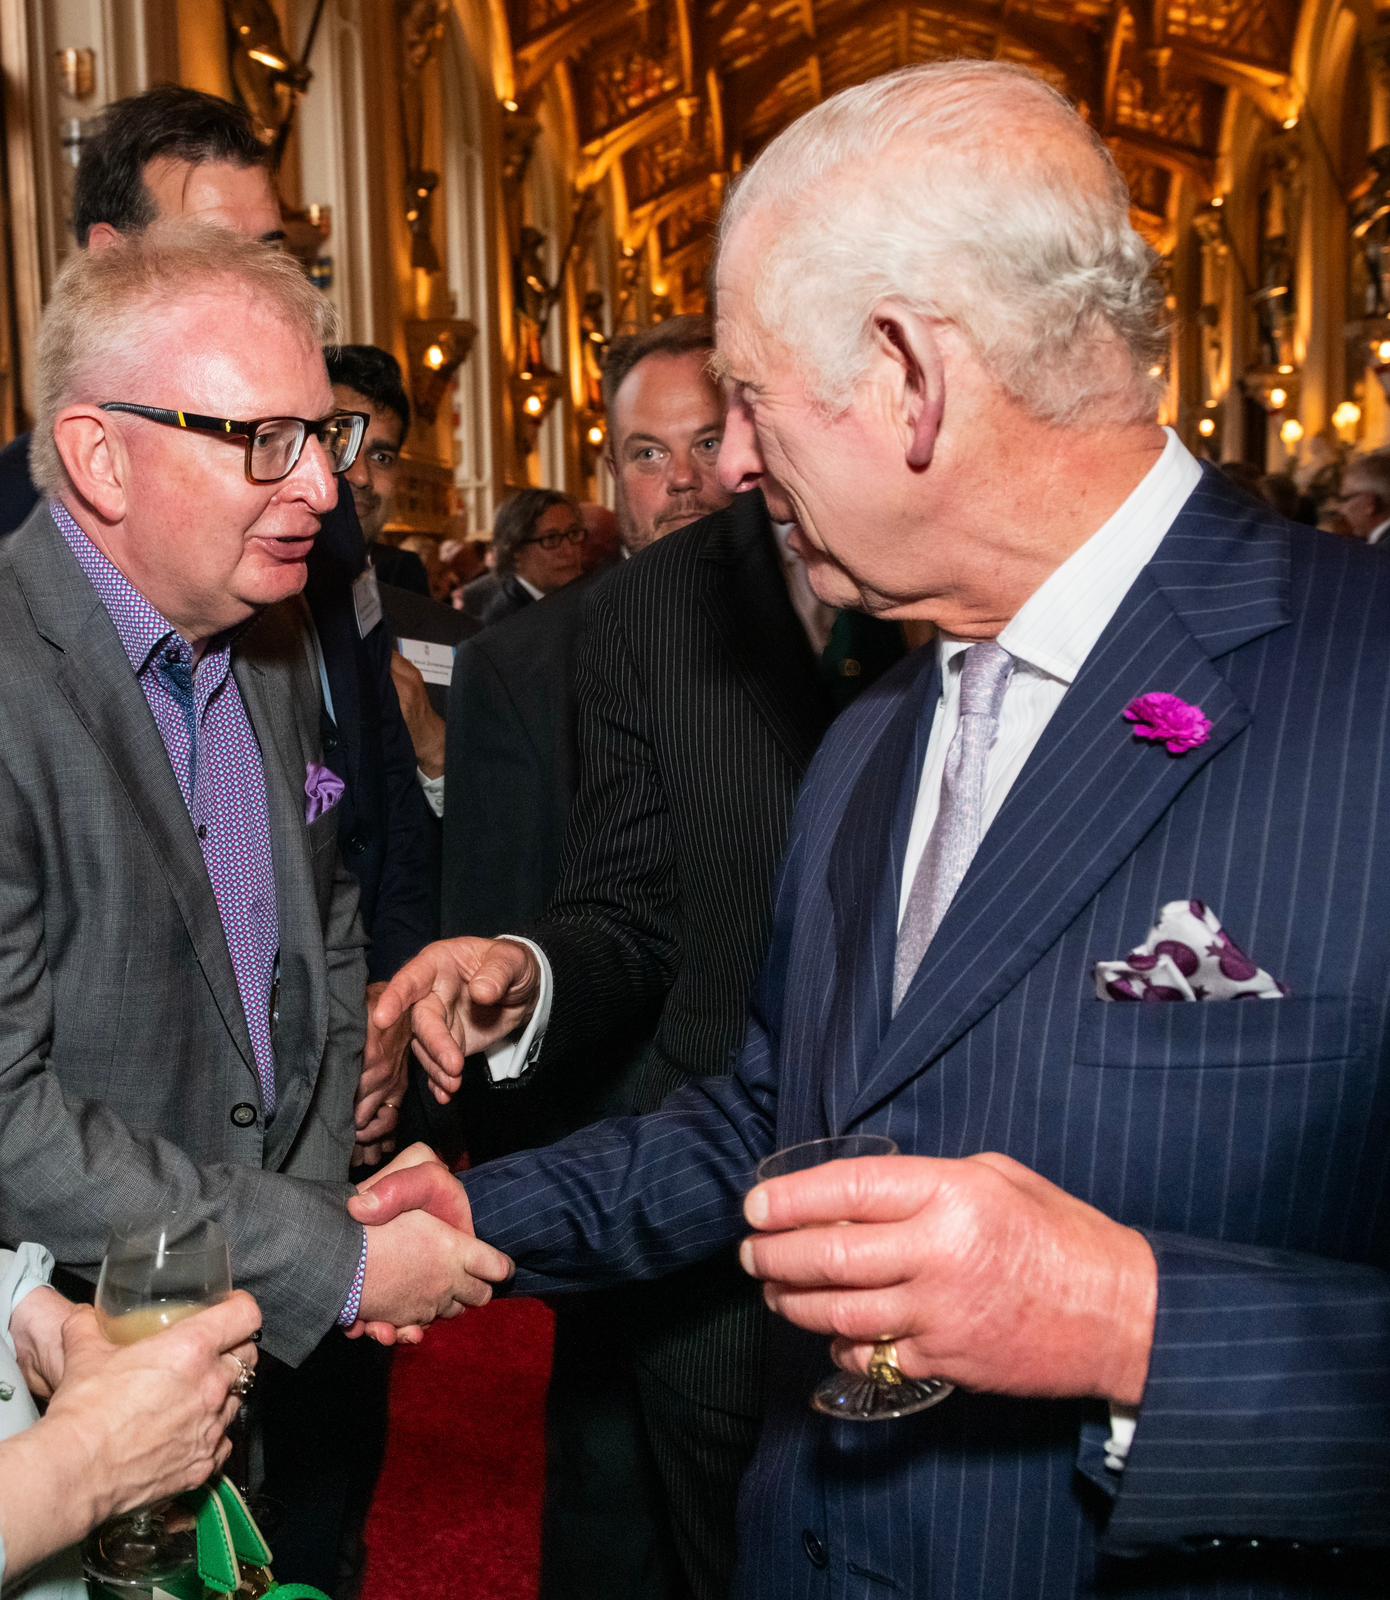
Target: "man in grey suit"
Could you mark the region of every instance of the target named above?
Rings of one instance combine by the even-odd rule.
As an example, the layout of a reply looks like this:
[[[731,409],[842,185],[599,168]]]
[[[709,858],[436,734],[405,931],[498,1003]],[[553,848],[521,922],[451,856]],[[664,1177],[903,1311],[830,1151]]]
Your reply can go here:
[[[226,231],[186,222],[159,225],[114,249],[77,253],[59,276],[39,339],[33,472],[45,498],[0,552],[0,1156],[5,1237],[42,1240],[65,1267],[92,1278],[112,1226],[164,1206],[218,1218],[228,1231],[235,1277],[263,1306],[266,1351],[295,1365],[333,1328],[374,1303],[394,1327],[450,1315],[489,1292],[468,1270],[495,1271],[498,1258],[470,1258],[449,1230],[418,1214],[367,1235],[345,1215],[355,1087],[361,1069],[365,972],[356,890],[336,851],[337,780],[323,764],[317,670],[299,599],[309,550],[362,434],[357,416],[335,410],[321,354],[330,312],[294,262]]]

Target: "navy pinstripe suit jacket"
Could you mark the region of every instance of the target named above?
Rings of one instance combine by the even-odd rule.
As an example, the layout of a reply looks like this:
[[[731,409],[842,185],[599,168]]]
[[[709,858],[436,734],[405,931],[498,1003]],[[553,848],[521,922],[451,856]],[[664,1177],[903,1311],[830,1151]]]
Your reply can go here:
[[[779,1323],[766,1429],[742,1496],[740,1600],[821,1596],[1008,1597],[1386,1594],[1390,1585],[1390,1283],[1385,1275],[1390,1177],[1390,791],[1390,565],[1383,553],[1279,521],[1208,472],[1085,664],[990,829],[896,1017],[889,1004],[897,897],[912,801],[938,692],[933,652],[919,652],[836,722],[807,777],[780,883],[774,936],[736,1076],[687,1088],[651,1117],[601,1125],[536,1158],[508,1160],[467,1179],[480,1233],[517,1257],[523,1293],[661,1272],[738,1240],[741,1200],[760,1156],[784,1144],[846,1130],[886,1131],[907,1151],[946,1157],[1001,1150],[1150,1237],[1161,1273],[1155,1347],[1139,1427],[1122,1476],[1102,1465],[1103,1406],[960,1394],[920,1417],[863,1427],[813,1416],[805,1397],[828,1363],[825,1343]],[[1164,901],[1204,899],[1239,945],[1292,990],[1280,1001],[1123,1006],[1095,998],[1092,966],[1142,941]],[[1133,738],[1120,713],[1134,696],[1156,689],[1201,705],[1214,725],[1209,742],[1179,758]]]

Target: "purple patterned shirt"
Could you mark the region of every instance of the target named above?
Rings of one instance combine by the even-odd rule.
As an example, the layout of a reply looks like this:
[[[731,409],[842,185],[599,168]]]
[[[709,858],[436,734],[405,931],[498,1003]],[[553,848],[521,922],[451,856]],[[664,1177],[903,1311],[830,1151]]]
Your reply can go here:
[[[264,769],[259,747],[231,668],[231,634],[215,648],[206,650],[195,671],[191,649],[173,627],[87,537],[58,499],[50,501],[52,517],[109,615],[153,715],[196,832],[219,913],[252,1044],[266,1122],[274,1116],[276,1097],[270,1015],[279,945],[278,914]],[[365,1228],[354,1278],[338,1322],[345,1327],[356,1321],[365,1277],[367,1244]]]
[[[192,650],[174,628],[82,532],[60,501],[50,505],[56,523],[108,613],[148,703],[194,825],[218,909],[251,1040],[267,1123],[273,1117],[276,1101],[270,1013],[279,942],[277,902],[264,771],[260,750],[231,668],[231,636],[206,650],[195,671]]]

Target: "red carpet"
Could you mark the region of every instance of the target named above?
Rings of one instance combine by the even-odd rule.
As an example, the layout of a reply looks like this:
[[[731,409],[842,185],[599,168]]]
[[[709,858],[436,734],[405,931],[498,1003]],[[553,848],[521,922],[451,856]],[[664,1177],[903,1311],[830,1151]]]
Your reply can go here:
[[[533,1600],[538,1591],[544,1395],[550,1366],[552,1318],[537,1300],[494,1303],[430,1330],[420,1347],[402,1349],[394,1365],[391,1400],[391,1430],[384,1468],[367,1531],[368,1561],[362,1600]]]

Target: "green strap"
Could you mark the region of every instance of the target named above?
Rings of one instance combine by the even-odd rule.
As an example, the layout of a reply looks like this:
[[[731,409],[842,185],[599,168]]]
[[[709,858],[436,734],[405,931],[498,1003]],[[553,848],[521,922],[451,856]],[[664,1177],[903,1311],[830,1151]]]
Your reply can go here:
[[[324,1592],[312,1586],[301,1584],[281,1585],[277,1583],[265,1596],[265,1600],[331,1600]]]

